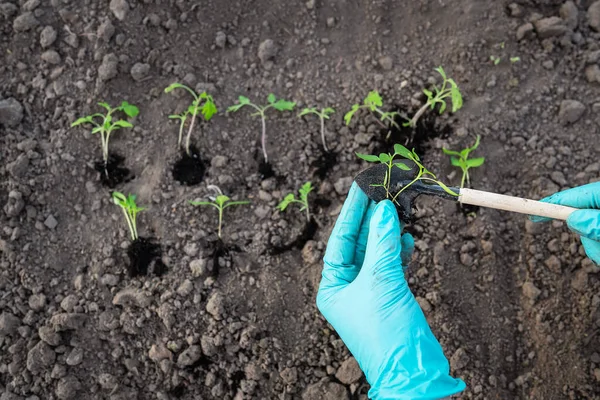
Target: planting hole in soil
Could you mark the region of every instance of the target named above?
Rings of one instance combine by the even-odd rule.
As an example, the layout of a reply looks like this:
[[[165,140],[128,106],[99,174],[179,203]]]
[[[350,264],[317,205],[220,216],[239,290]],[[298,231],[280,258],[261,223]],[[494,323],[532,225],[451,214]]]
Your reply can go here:
[[[140,276],[144,276],[151,273],[157,276],[162,276],[167,270],[167,266],[161,261],[162,251],[161,246],[152,238],[144,238],[140,237],[131,243],[126,251],[130,261],[128,268],[128,272],[131,277]]]
[[[428,112],[419,119],[414,129],[409,126],[403,126],[406,121],[401,115],[412,115],[413,112],[407,112],[407,107],[398,106],[396,110],[399,114],[395,116],[394,120],[399,127],[399,129],[392,125],[389,129],[382,129],[376,139],[378,143],[373,153],[387,152],[394,144],[398,143],[410,149],[414,149],[419,155],[424,155],[430,147],[430,140],[436,138],[447,138],[452,132],[452,126],[436,124],[437,111]]]
[[[471,215],[476,214],[479,212],[480,208],[479,206],[457,203],[457,206],[459,210],[463,215],[467,216]]]
[[[271,164],[267,161],[265,161],[264,157],[261,151],[258,150],[258,145],[254,152],[254,158],[258,164],[258,173],[260,174],[262,181],[276,176],[276,174]]]
[[[324,150],[323,146],[319,146],[319,151],[320,153],[318,159],[313,162],[311,166],[315,168],[314,176],[324,180],[329,171],[336,165],[337,161],[337,153],[332,151],[328,152]]]
[[[106,164],[102,161],[98,161],[94,163],[94,169],[100,173],[100,178],[103,185],[112,189],[122,183],[133,179],[133,176],[130,176],[130,170],[122,166],[125,160],[124,157],[117,154],[110,154]]]
[[[239,252],[242,250],[237,246],[233,245],[228,247],[221,239],[218,239],[213,241],[207,242],[210,248],[211,254],[212,266],[211,275],[216,278],[219,274],[220,265],[219,260],[220,258],[231,261],[231,252]]]
[[[270,250],[270,254],[274,255],[278,255],[284,253],[293,249],[302,249],[308,241],[313,239],[318,229],[318,225],[313,217],[310,221],[306,221],[303,229],[299,236],[298,236],[293,240],[289,243],[282,246],[273,246]]]
[[[205,171],[205,167],[198,150],[195,146],[191,146],[189,155],[184,151],[181,158],[176,162],[173,168],[173,178],[184,185],[191,186],[199,184],[203,179]]]

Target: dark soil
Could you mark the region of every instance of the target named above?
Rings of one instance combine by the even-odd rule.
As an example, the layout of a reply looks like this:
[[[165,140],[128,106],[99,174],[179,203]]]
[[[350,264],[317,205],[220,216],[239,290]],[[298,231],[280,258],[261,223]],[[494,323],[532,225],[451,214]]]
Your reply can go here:
[[[270,249],[270,254],[275,255],[279,255],[294,249],[302,249],[306,243],[314,238],[319,226],[318,225],[314,218],[311,218],[309,222],[307,220],[300,234],[295,238],[286,244],[282,246],[275,246]]]
[[[122,166],[125,161],[124,157],[114,153],[109,154],[108,162],[105,164],[103,160],[94,163],[94,169],[100,173],[100,178],[103,185],[109,188],[113,189],[120,184],[128,181],[134,178],[131,174],[129,169]]]
[[[129,259],[128,272],[130,277],[145,276],[150,273],[157,276],[162,276],[168,269],[161,259],[162,251],[160,244],[158,244],[154,238],[144,238],[140,237],[131,243],[126,251]]]
[[[311,166],[315,168],[314,176],[322,180],[326,178],[328,174],[337,163],[338,154],[332,151],[326,152],[322,146],[319,146],[319,153],[318,159],[312,162]]]
[[[208,250],[212,264],[212,268],[210,269],[211,275],[215,278],[219,276],[220,269],[220,265],[219,260],[221,259],[225,261],[225,263],[232,262],[231,252],[240,252],[242,251],[240,247],[236,245],[226,245],[221,238],[216,240],[210,241],[208,243]]]
[[[193,146],[190,146],[190,154],[184,151],[182,151],[181,157],[175,164],[172,171],[174,179],[184,185],[193,186],[202,182],[205,172],[205,165],[197,148]]]

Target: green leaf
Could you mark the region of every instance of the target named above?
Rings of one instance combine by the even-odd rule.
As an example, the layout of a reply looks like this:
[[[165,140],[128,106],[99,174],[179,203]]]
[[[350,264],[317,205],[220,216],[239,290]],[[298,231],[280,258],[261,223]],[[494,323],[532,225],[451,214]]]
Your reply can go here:
[[[462,155],[459,152],[450,150],[445,148],[442,148],[443,153],[447,155],[450,155],[459,157]]]
[[[100,126],[99,127],[94,127],[96,128],[92,129],[92,132],[90,133],[95,134],[104,130],[104,127]]]
[[[404,146],[400,144],[396,144],[395,143],[394,148],[395,155],[400,155],[401,157],[408,158],[408,159],[412,158],[412,153]]]
[[[381,163],[387,163],[391,160],[391,156],[390,155],[385,153],[381,153],[378,158]]]
[[[138,107],[128,103],[127,101],[123,101],[120,108],[122,109],[125,114],[131,118],[132,118],[136,117],[139,113],[139,111]]]
[[[281,211],[285,211],[285,210],[295,199],[295,198],[294,194],[290,193],[275,207]]]
[[[442,66],[438,66],[440,67],[435,68],[435,72],[436,71],[441,75],[445,82],[447,79],[447,77],[445,72]]]
[[[308,194],[314,189],[311,182],[309,181],[302,185],[303,186],[299,189],[299,193],[302,200],[306,202],[307,200]]]
[[[424,94],[427,96],[428,100],[431,100],[433,97],[433,93],[430,91],[426,89],[423,89]]]
[[[484,157],[478,157],[480,158],[475,158],[466,160],[466,165],[471,168],[478,167],[482,165],[484,163],[485,159]]]
[[[353,108],[345,114],[344,119],[346,125],[349,125],[353,116],[360,108],[361,107],[357,104],[355,104],[351,107]]]
[[[468,149],[471,151],[473,151],[478,148],[479,144],[480,144],[481,136],[477,134],[475,144],[471,147]]]
[[[412,149],[412,153],[414,160],[419,161],[420,161],[420,159],[414,148]]]
[[[236,112],[247,104],[235,104],[237,105],[233,105],[227,108],[227,112]]]
[[[447,186],[442,182],[441,181],[437,181],[437,183],[443,190],[449,194],[450,194],[457,197],[459,196],[459,194],[453,191]]]
[[[377,91],[371,91],[367,96],[364,101],[364,104],[368,106],[373,110],[375,106],[376,107],[381,107],[383,106],[383,102],[381,97]]]
[[[272,93],[268,95],[267,99],[270,104],[272,104],[276,102],[276,96]]]
[[[127,199],[123,193],[117,191],[113,191],[112,194],[113,202],[118,205],[125,208],[126,207]]]
[[[298,116],[301,117],[310,114],[318,114],[316,108],[304,108],[300,113]]]
[[[456,85],[457,84],[454,84],[451,89],[452,111],[454,113],[463,107],[463,99],[460,91]]]
[[[331,108],[332,107],[328,107],[324,109],[323,108],[322,112],[325,118],[329,118],[329,115],[331,115],[335,113],[336,112],[335,109]]]
[[[466,149],[461,150],[460,154],[460,158],[464,159],[468,158],[469,152],[470,154],[470,149],[468,148]]]
[[[276,102],[272,103],[273,109],[274,108],[279,111],[292,111],[294,108],[296,104],[295,102],[291,102],[281,99]]]
[[[85,123],[89,123],[92,121],[92,117],[90,116],[86,116],[88,117],[83,117],[78,119],[71,124],[71,128],[72,127],[78,126]]]
[[[190,115],[196,116],[198,112],[199,111],[197,105],[196,107],[195,101],[192,105],[188,106],[187,113],[192,114]]]
[[[190,204],[196,206],[211,206],[218,207],[213,202],[203,201],[189,201]]]
[[[252,203],[249,201],[232,201],[230,202],[229,202],[223,206],[223,209],[225,209],[232,206],[245,205]]]
[[[494,65],[498,65],[501,61],[501,60],[500,58],[496,58],[494,61]]]
[[[203,104],[201,112],[205,120],[208,121],[212,118],[212,116],[216,114],[218,110],[217,109],[212,97],[208,96],[205,103]]]
[[[445,111],[447,106],[445,101],[444,100],[440,100],[441,106],[439,112],[440,116]]]
[[[108,104],[104,102],[100,102],[97,104],[104,108],[108,111],[110,112],[112,109],[109,104]]]
[[[175,82],[176,83],[173,83],[166,88],[165,88],[164,92],[166,93],[170,93],[172,91],[177,88],[181,88],[184,86],[179,83]]]
[[[246,105],[251,104],[250,99],[244,96],[239,96],[238,100],[240,104]]]
[[[521,60],[520,57],[516,56],[518,57],[511,57],[510,60],[511,63],[515,63],[520,61]]]
[[[459,158],[455,157],[451,157],[451,164],[456,167],[461,167],[460,160]]]
[[[368,162],[379,162],[379,157],[375,155],[369,155],[356,152],[357,153],[355,153],[357,157],[364,160]]]
[[[399,163],[395,163],[394,165],[402,170],[406,171],[410,171],[412,169],[405,164],[400,162]]]
[[[114,122],[113,126],[115,126],[123,128],[133,128],[133,125],[130,123],[126,121],[122,120],[117,120],[119,121]]]
[[[215,203],[220,206],[224,206],[222,205],[231,199],[228,196],[224,195],[220,194],[222,195],[218,195],[215,200]]]

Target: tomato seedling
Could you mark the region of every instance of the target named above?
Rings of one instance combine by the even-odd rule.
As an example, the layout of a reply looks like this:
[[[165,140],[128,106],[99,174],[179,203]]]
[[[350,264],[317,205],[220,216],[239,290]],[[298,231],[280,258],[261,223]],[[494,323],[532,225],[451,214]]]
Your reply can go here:
[[[190,204],[197,206],[210,206],[215,207],[218,211],[218,238],[221,239],[222,224],[223,218],[223,213],[226,208],[233,206],[241,205],[245,205],[250,203],[250,201],[231,201],[229,197],[222,194],[216,196],[215,201],[190,201]]]
[[[268,104],[263,106],[256,105],[250,101],[247,97],[239,96],[238,100],[238,104],[233,105],[228,108],[226,112],[236,112],[245,106],[249,106],[258,111],[254,113],[250,116],[260,116],[262,123],[262,127],[261,144],[265,163],[268,163],[268,157],[266,149],[266,111],[271,108],[273,108],[279,111],[292,111],[297,103],[281,99],[277,100],[276,96],[272,93],[267,96]]]
[[[218,112],[212,96],[205,92],[198,94],[190,88],[182,84],[175,82],[170,85],[165,89],[165,93],[169,93],[175,89],[179,88],[187,91],[192,95],[194,99],[187,109],[180,114],[169,115],[169,119],[178,119],[180,122],[180,126],[178,143],[178,147],[181,147],[182,137],[184,126],[188,117],[192,116],[185,142],[185,150],[188,155],[191,155],[190,150],[190,142],[191,134],[194,128],[196,118],[199,112],[207,122]]]
[[[355,104],[353,105],[351,110],[345,114],[344,119],[346,125],[349,125],[355,113],[362,109],[367,109],[372,113],[379,117],[378,122],[385,129],[389,128],[383,123],[386,122],[390,125],[400,129],[399,125],[395,122],[394,118],[398,115],[398,112],[386,112],[381,109],[383,106],[383,101],[380,95],[377,91],[371,91],[363,101],[363,105]]]
[[[127,197],[123,194],[119,192],[115,191],[112,194],[112,198],[114,203],[122,208],[124,214],[129,228],[132,240],[135,241],[138,239],[138,236],[136,220],[137,214],[146,208],[138,207],[135,201],[136,199],[136,195],[130,194]]]
[[[320,111],[315,107],[311,108],[304,108],[298,116],[301,117],[306,115],[313,114],[319,117],[320,121],[321,132],[321,136],[323,147],[325,152],[329,152],[326,144],[325,133],[325,120],[330,118],[331,114],[336,113],[334,109],[329,107],[321,109]]]
[[[106,114],[97,113],[84,117],[78,119],[70,125],[73,127],[88,123],[94,127],[91,132],[93,134],[100,133],[103,158],[105,166],[107,165],[109,153],[108,146],[111,133],[122,128],[132,128],[133,126],[130,122],[119,119],[113,121],[114,117],[112,116],[117,112],[122,112],[132,119],[139,114],[139,109],[135,106],[125,101],[123,101],[120,106],[114,108],[103,101],[97,104],[106,109]],[[97,118],[101,119],[101,122],[97,122]]]
[[[394,144],[394,154],[386,153],[381,153],[379,156],[356,153],[357,157],[372,163],[380,163],[387,166],[387,170],[382,184],[372,184],[371,187],[383,187],[386,192],[386,197],[396,204],[398,196],[413,184],[419,180],[432,182],[440,186],[446,192],[454,196],[459,196],[446,185],[435,177],[437,176],[424,167],[414,149],[411,151],[399,144]],[[412,161],[419,170],[413,180],[409,183],[402,187],[402,189],[395,194],[390,192],[391,179],[392,173],[392,168],[398,168],[405,171],[410,171],[412,168],[402,162],[396,162],[395,159],[397,156]]]
[[[308,198],[309,193],[314,189],[311,182],[305,182],[299,190],[299,199],[297,199],[293,193],[290,193],[278,204],[277,208],[281,211],[285,211],[290,204],[295,203],[299,204],[301,206],[300,211],[306,211],[306,216],[308,221],[310,221],[311,217]]]
[[[475,144],[471,147],[463,149],[460,152],[456,151],[449,150],[445,148],[442,149],[445,154],[451,156],[451,164],[456,167],[459,167],[462,171],[461,188],[464,188],[465,180],[470,187],[470,182],[469,169],[479,167],[484,163],[485,159],[484,157],[469,159],[469,156],[471,152],[477,149],[480,143],[480,135],[477,135]]]
[[[446,101],[445,99],[450,98],[452,103],[452,112],[455,112],[462,108],[463,102],[461,93],[457,85],[453,79],[448,78],[443,68],[441,66],[435,69],[441,76],[443,79],[442,87],[438,88],[435,84],[433,87],[433,92],[427,89],[423,89],[424,94],[427,96],[427,101],[418,111],[411,120],[404,124],[404,126],[416,127],[417,122],[428,109],[434,109],[437,104],[440,104],[439,114],[443,114],[447,107]]]

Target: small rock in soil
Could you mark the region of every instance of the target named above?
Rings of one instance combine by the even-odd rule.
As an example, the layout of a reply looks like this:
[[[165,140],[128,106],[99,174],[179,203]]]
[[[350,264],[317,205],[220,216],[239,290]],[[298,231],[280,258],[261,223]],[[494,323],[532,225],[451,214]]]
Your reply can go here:
[[[560,9],[559,13],[562,19],[566,22],[567,26],[571,29],[575,29],[578,24],[578,9],[574,2],[569,0],[562,5]]]
[[[63,313],[54,315],[49,322],[53,325],[54,330],[57,332],[72,330],[78,330],[82,328],[87,320],[87,316],[85,314],[77,313]]]
[[[127,1],[125,0],[111,0],[110,5],[110,9],[114,15],[118,20],[123,21],[125,18],[129,9],[129,5]]]
[[[103,57],[102,63],[98,69],[98,77],[100,81],[107,81],[117,76],[118,72],[117,68],[118,60],[117,56],[113,53],[109,53]]]
[[[40,341],[28,352],[27,357],[27,369],[34,374],[37,374],[47,369],[54,364],[56,358],[56,354],[53,349],[44,342]]]
[[[23,178],[27,172],[29,165],[29,159],[26,154],[20,154],[14,162],[10,163],[7,168],[9,173],[12,177],[16,179]]]
[[[548,268],[551,271],[558,274],[561,273],[561,263],[559,259],[554,255],[552,255],[547,259],[546,259],[544,263]]]
[[[359,365],[355,358],[351,356],[343,362],[336,372],[335,376],[338,380],[344,384],[348,385],[357,382],[361,378],[363,373],[359,366]]]
[[[153,345],[152,345],[149,351],[148,355],[151,360],[158,363],[159,362],[165,359],[172,360],[173,356],[173,355],[164,344],[155,345],[157,344]]]
[[[585,74],[586,78],[589,83],[596,83],[600,82],[600,67],[596,64],[591,64],[593,65],[588,65],[585,70]]]
[[[55,41],[57,37],[57,33],[55,29],[51,26],[45,26],[40,35],[40,45],[44,48],[46,48],[52,45]]]
[[[338,383],[326,381],[322,381],[308,386],[302,395],[302,400],[350,400],[349,394],[345,386]]]
[[[74,348],[69,354],[66,359],[66,363],[70,366],[74,366],[79,365],[83,361],[84,353],[82,348]]]
[[[191,261],[189,265],[193,277],[196,278],[206,275],[207,271],[207,260],[205,259],[197,259],[192,261]]]
[[[385,56],[383,57],[382,57],[378,60],[380,67],[384,70],[388,71],[392,69],[393,67],[393,61],[391,57],[389,56]]]
[[[41,59],[46,62],[53,65],[59,64],[61,62],[61,58],[58,52],[54,50],[48,50],[41,54]]]
[[[55,332],[53,328],[49,326],[43,326],[38,329],[38,334],[41,340],[51,346],[58,346],[61,342],[61,337],[59,333]]]
[[[523,16],[523,7],[520,5],[516,3],[510,3],[508,7],[510,11],[510,15],[513,17],[519,17]]]
[[[533,283],[528,281],[524,283],[522,288],[523,292],[524,295],[528,298],[532,300],[536,300],[539,296],[541,294],[541,290],[536,287]]]
[[[219,291],[215,291],[210,297],[207,302],[206,311],[210,314],[216,319],[218,320],[222,319],[222,315],[224,314],[225,308],[225,298],[223,294]]]
[[[3,312],[0,316],[0,338],[7,336],[11,336],[15,334],[21,322],[17,317],[12,314],[8,312]]]
[[[551,17],[547,18],[544,18],[534,22],[534,25],[539,37],[543,39],[562,35],[567,32],[568,29],[564,22],[561,18],[557,17]]]
[[[348,192],[351,186],[353,181],[353,177],[345,177],[338,179],[334,184],[334,188],[337,194],[342,195],[346,195]]]
[[[102,39],[103,41],[108,43],[113,36],[116,30],[114,26],[111,21],[107,19],[107,20],[100,25],[97,30],[97,34],[98,38]]]
[[[22,194],[19,192],[14,190],[9,193],[8,202],[5,204],[3,209],[8,218],[12,218],[18,216],[25,207],[25,204],[22,198]]]
[[[533,24],[529,22],[519,26],[519,27],[516,32],[516,36],[517,40],[529,39],[533,36],[534,28]]]
[[[295,384],[298,380],[298,373],[297,368],[293,367],[291,368],[286,368],[280,372],[280,376],[285,383],[289,385],[291,385]]]
[[[81,390],[82,386],[80,382],[76,377],[72,376],[66,376],[68,377],[61,378],[58,383],[56,389],[56,395],[59,399],[64,400],[71,400],[77,398],[77,393]]]
[[[185,350],[178,356],[177,361],[177,365],[182,368],[190,366],[194,364],[201,358],[202,354],[201,347],[197,345],[193,345]]]
[[[141,63],[137,63],[132,66],[130,73],[133,79],[138,82],[142,80],[147,77],[150,71],[150,66],[149,64]]]
[[[204,334],[201,338],[201,346],[203,353],[207,355],[208,357],[212,357],[218,353],[218,349],[216,345],[215,346],[215,341],[212,337],[205,335]]]
[[[138,288],[130,287],[131,288],[126,288],[118,292],[114,297],[112,301],[114,305],[127,306],[136,306],[141,308],[145,308],[151,305],[152,299],[151,297],[146,295],[146,294],[143,290]]]
[[[302,257],[306,265],[311,265],[318,264],[321,260],[321,253],[317,247],[317,242],[313,240],[307,241],[302,250]]]
[[[182,296],[184,297],[190,295],[192,292],[194,287],[192,282],[188,279],[186,279],[177,289],[177,293]]]
[[[466,352],[463,348],[458,348],[452,356],[450,360],[450,364],[453,371],[457,371],[462,369],[466,367],[468,364],[470,360],[470,358]]]
[[[56,228],[58,224],[58,222],[54,216],[52,215],[50,215],[45,219],[44,224],[47,228],[52,230]]]
[[[0,100],[0,124],[9,127],[14,127],[20,124],[23,118],[23,108],[19,101],[13,98],[9,98],[4,100]]]
[[[16,14],[17,14],[18,10],[17,6],[11,3],[1,3],[0,6],[0,14],[2,14],[6,19],[10,18]]]
[[[220,31],[219,30],[216,34],[215,42],[216,46],[220,48],[224,48],[226,44],[227,38],[226,34],[224,32]]]
[[[258,53],[258,57],[263,65],[269,61],[271,61],[276,55],[278,51],[277,45],[275,43],[272,39],[268,39],[264,41],[259,45]]]
[[[25,12],[17,17],[13,22],[13,29],[18,32],[23,32],[28,31],[35,27],[39,26],[39,22],[36,18],[32,12]]]
[[[576,290],[581,292],[585,292],[587,288],[588,284],[588,272],[585,270],[581,269],[576,272],[575,276],[571,282],[571,284],[572,288]]]
[[[584,104],[576,100],[563,100],[560,105],[559,113],[558,117],[560,123],[564,125],[577,122],[583,115],[585,111],[585,107]]]
[[[28,302],[30,308],[34,311],[40,311],[45,307],[46,303],[46,296],[43,294],[34,294],[29,297]]]
[[[588,14],[587,12],[588,19],[588,23],[591,28],[598,32],[600,32],[600,1],[595,1],[588,9]]]

